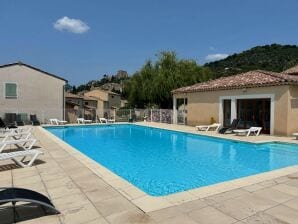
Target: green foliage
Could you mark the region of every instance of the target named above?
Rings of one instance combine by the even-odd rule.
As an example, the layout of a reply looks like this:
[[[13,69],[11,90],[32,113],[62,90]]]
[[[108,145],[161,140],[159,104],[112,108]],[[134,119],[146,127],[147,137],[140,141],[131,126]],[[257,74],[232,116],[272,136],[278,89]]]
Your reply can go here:
[[[227,76],[240,73],[258,69],[270,71],[280,72],[285,70],[298,64],[298,47],[295,45],[287,45],[271,44],[273,45],[258,46],[251,49],[238,54],[234,54],[230,56],[225,59],[205,64],[205,67],[209,68],[216,77]]]
[[[193,60],[179,60],[174,52],[161,52],[158,56],[158,58],[156,62],[147,61],[140,71],[136,72],[125,84],[124,93],[132,107],[142,108],[156,105],[161,108],[171,108],[172,104],[172,96],[171,91],[174,89],[199,82],[205,81],[213,77],[212,76],[208,69],[201,67]]]

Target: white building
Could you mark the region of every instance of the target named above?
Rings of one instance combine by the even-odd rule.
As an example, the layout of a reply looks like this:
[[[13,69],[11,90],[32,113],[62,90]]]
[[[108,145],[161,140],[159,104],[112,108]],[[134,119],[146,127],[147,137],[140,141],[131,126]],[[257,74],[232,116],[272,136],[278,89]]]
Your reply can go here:
[[[53,118],[64,119],[64,110],[65,106],[64,97],[64,87],[67,82],[65,79],[21,62],[9,64],[0,66],[0,117],[7,120],[11,116],[16,114],[20,116],[24,119],[29,119],[29,114],[36,114],[38,119],[42,122],[46,122],[48,119]]]

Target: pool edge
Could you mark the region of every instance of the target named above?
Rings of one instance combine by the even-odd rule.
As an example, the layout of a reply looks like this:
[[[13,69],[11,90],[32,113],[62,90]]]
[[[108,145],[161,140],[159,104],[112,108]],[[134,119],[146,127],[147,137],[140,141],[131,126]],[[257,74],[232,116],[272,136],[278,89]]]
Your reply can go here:
[[[272,179],[298,172],[298,165],[261,173],[254,175],[240,178],[223,182],[194,189],[182,192],[175,193],[167,196],[161,196],[157,197],[151,196],[136,187],[121,177],[104,167],[61,139],[42,127],[38,127],[43,133],[58,144],[64,150],[77,159],[95,174],[136,206],[145,212],[150,212],[178,205],[195,200],[222,193],[255,184]]]

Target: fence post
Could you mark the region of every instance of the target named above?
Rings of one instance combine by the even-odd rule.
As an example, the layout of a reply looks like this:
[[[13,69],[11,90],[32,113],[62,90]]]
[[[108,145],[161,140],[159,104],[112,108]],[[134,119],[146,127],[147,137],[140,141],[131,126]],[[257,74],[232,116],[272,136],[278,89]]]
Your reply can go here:
[[[132,119],[132,112],[130,108],[130,119]]]

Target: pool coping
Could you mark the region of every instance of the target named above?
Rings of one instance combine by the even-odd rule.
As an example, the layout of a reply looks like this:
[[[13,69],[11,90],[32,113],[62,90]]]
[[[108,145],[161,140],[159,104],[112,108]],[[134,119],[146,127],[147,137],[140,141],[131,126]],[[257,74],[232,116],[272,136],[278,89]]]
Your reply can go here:
[[[174,206],[179,205],[184,203],[222,193],[265,181],[288,175],[298,172],[298,165],[288,167],[253,175],[222,182],[215,184],[197,188],[164,196],[151,196],[138,188],[126,180],[111,171],[78,150],[42,127],[37,127],[47,136],[58,144],[63,149],[76,159],[78,160],[88,168],[95,174],[136,206],[145,212],[150,212]],[[83,126],[94,125],[92,124],[85,125],[70,125],[73,126]],[[176,130],[179,132],[189,133],[194,134],[191,132]],[[147,125],[137,124],[137,125],[149,127]],[[166,130],[171,130],[173,129],[159,128]],[[107,125],[105,124],[93,124],[96,125]],[[121,124],[128,124],[130,123],[125,123],[121,122]],[[47,128],[51,126],[43,126]],[[210,135],[202,135],[206,137]],[[241,141],[248,142],[243,140]]]

